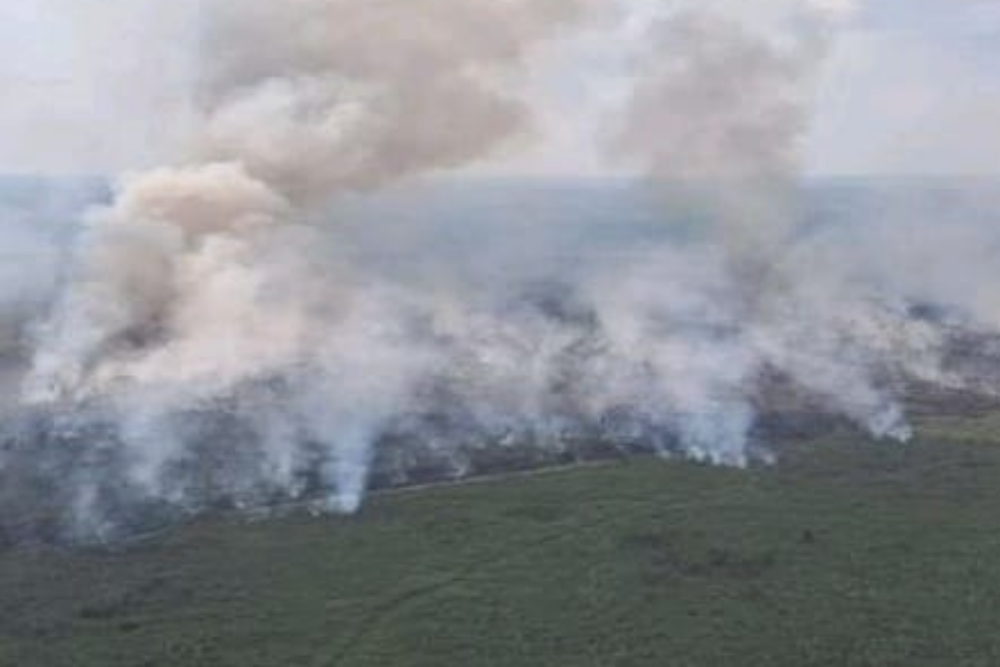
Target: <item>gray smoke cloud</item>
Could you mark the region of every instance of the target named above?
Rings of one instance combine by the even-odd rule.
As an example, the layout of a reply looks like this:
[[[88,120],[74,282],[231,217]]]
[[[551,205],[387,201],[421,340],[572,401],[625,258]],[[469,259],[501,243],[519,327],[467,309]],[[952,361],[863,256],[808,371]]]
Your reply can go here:
[[[628,298],[639,299],[623,309],[616,302],[602,321],[619,348],[654,353],[641,361],[658,369],[653,375],[670,383],[643,395],[662,396],[673,391],[685,414],[703,415],[682,427],[696,451],[726,462],[743,463],[761,375],[774,370],[880,437],[909,438],[910,432],[892,382],[904,375],[939,378],[939,341],[931,327],[911,322],[898,295],[883,292],[880,282],[858,282],[844,268],[842,250],[801,233],[797,199],[801,191],[799,151],[811,117],[811,94],[839,22],[852,8],[847,3],[790,2],[761,3],[744,15],[728,2],[680,3],[654,23],[612,152],[640,164],[671,206],[679,206],[700,225],[699,238],[680,258],[671,253],[652,258],[654,276],[639,277]],[[598,298],[599,311],[612,301]],[[662,329],[650,329],[650,322],[662,322]]]
[[[899,228],[880,224],[864,230],[813,228],[800,212],[799,145],[810,120],[811,92],[838,24],[854,3],[832,0],[672,3],[651,26],[611,152],[640,166],[662,202],[662,217],[679,222],[669,240],[620,254],[562,258],[550,253],[545,231],[511,219],[505,240],[432,268],[366,254],[349,211],[328,208],[329,201],[468,164],[502,147],[531,126],[531,104],[510,92],[537,48],[587,22],[598,6],[586,0],[211,1],[204,3],[202,47],[189,139],[177,164],[121,177],[109,204],[91,211],[74,246],[74,258],[48,314],[17,335],[31,347],[19,407],[30,417],[13,440],[41,443],[38,460],[59,483],[55,496],[80,532],[109,535],[122,505],[151,503],[193,513],[222,500],[240,506],[322,494],[321,511],[354,511],[377,474],[394,484],[419,473],[437,478],[561,456],[588,446],[684,455],[735,466],[770,456],[754,432],[769,410],[775,384],[789,383],[796,395],[879,436],[904,440],[911,435],[901,398],[909,382],[995,393],[994,381],[957,370],[947,359],[956,322],[969,331],[996,333],[993,297],[948,272],[959,254],[995,246],[979,224],[949,228],[928,245],[898,243]],[[926,303],[942,307],[940,317],[914,315]],[[0,458],[12,470],[27,445]],[[866,257],[859,237],[888,252]]]
[[[407,304],[394,307],[396,296],[359,292],[347,267],[316,256],[319,232],[305,224],[325,201],[343,191],[370,188],[418,173],[458,166],[488,153],[527,125],[526,107],[503,86],[532,48],[584,14],[584,0],[508,0],[483,4],[448,0],[364,3],[341,0],[305,0],[286,3],[217,1],[204,4],[204,69],[194,96],[197,107],[187,163],[123,177],[109,206],[90,213],[72,273],[51,317],[39,326],[38,346],[23,394],[28,404],[68,406],[98,402],[116,415],[129,450],[126,463],[130,476],[155,495],[171,497],[164,472],[186,452],[186,443],[172,425],[176,414],[233,396],[243,386],[280,378],[291,386],[272,423],[288,422],[280,455],[270,451],[279,483],[297,461],[295,438],[321,444],[325,480],[335,491],[334,506],[354,510],[364,487],[373,440],[384,421],[398,410],[428,361],[407,331]]]
[[[231,271],[256,272],[269,265],[268,252],[282,244],[271,237],[288,234],[281,227],[305,220],[311,207],[343,190],[370,187],[414,173],[458,165],[483,155],[525,124],[523,104],[501,92],[498,80],[557,25],[578,15],[583,3],[561,1],[476,4],[440,1],[363,4],[318,0],[288,4],[229,2],[207,3],[204,61],[209,65],[198,93],[201,122],[192,140],[193,163],[126,177],[109,209],[92,213],[77,273],[54,320],[47,325],[28,396],[42,400],[70,395],[127,370],[107,368],[121,338],[147,339],[165,332],[177,339],[199,334],[200,318],[216,308],[233,311],[243,296],[211,283]],[[218,304],[205,303],[207,294],[217,294]]]
[[[294,201],[328,198],[343,188],[368,188],[431,169],[459,166],[482,156],[527,126],[529,113],[525,104],[508,93],[511,74],[537,44],[557,35],[559,27],[579,20],[592,0],[506,0],[491,3],[454,0],[360,3],[345,0],[315,0],[285,5],[223,1],[209,4],[206,40],[211,50],[199,99],[206,108],[206,131],[198,151],[211,160],[237,160]]]
[[[801,147],[812,115],[812,93],[839,23],[851,8],[848,4],[794,0],[753,3],[753,9],[723,0],[700,3],[679,3],[649,29],[647,52],[641,56],[636,83],[621,120],[612,153],[636,163],[675,198],[690,199],[694,208],[711,208],[711,223],[720,226],[719,239],[738,253],[765,255],[755,259],[763,262],[784,243],[795,214],[790,209],[800,170]]]

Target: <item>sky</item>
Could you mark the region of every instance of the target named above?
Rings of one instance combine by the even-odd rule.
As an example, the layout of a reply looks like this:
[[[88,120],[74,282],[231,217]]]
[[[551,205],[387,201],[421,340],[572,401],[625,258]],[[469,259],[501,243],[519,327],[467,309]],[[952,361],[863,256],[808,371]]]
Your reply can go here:
[[[870,0],[862,16],[841,37],[827,70],[807,151],[807,165],[817,173],[862,173],[995,174],[1000,172],[1000,125],[995,121],[1000,115],[1000,0]]]
[[[196,36],[191,29],[195,2],[158,0],[25,0],[0,4],[0,173],[109,173],[170,160],[183,144],[189,80],[193,77]],[[1000,0],[870,0],[843,26],[817,91],[813,121],[803,146],[805,171],[817,175],[940,174],[997,174],[1000,170]],[[611,171],[598,147],[609,113],[627,92],[629,54],[647,18],[670,0],[623,0],[633,19],[614,33],[593,32],[550,49],[525,87],[527,95],[540,101],[537,130],[477,170],[551,175],[600,174]],[[844,0],[815,0],[840,5]]]

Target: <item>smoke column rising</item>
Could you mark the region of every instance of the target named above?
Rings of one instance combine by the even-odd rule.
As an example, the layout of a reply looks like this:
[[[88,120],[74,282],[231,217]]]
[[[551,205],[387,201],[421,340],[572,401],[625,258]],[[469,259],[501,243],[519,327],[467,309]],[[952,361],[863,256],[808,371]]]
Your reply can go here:
[[[621,349],[663,350],[652,357],[658,373],[677,392],[676,378],[684,378],[681,402],[690,414],[705,415],[686,428],[700,450],[724,453],[723,460],[741,462],[753,413],[754,387],[762,373],[777,371],[805,389],[822,395],[830,406],[865,425],[878,436],[910,437],[900,409],[883,386],[882,372],[901,372],[901,366],[885,354],[917,345],[934,360],[928,333],[917,341],[909,340],[905,312],[894,312],[883,293],[860,291],[837,266],[828,274],[818,274],[800,258],[807,253],[815,260],[834,249],[797,237],[800,147],[811,115],[811,94],[838,23],[853,10],[848,3],[787,2],[759,3],[743,18],[734,2],[684,3],[654,23],[632,96],[623,115],[613,153],[642,165],[672,206],[687,206],[703,220],[702,238],[680,258],[659,255],[653,261],[659,274],[637,280],[637,302],[622,312],[616,307],[603,321],[612,338],[622,338]],[[669,325],[652,337],[639,332],[650,319],[686,325],[679,332]],[[889,345],[879,338],[897,328],[899,340]]]
[[[51,320],[44,324],[32,372],[26,383],[26,400],[37,403],[120,399],[125,431],[142,442],[134,462],[145,485],[151,485],[174,451],[161,423],[178,408],[228,395],[243,383],[304,368],[291,401],[303,402],[301,429],[330,446],[329,473],[346,509],[355,507],[374,426],[400,401],[421,354],[394,341],[393,321],[354,293],[333,268],[308,266],[311,230],[302,224],[319,205],[343,190],[371,187],[428,170],[456,166],[485,154],[525,125],[522,103],[502,93],[502,81],[534,45],[580,13],[583,2],[559,0],[471,3],[453,0],[362,4],[340,0],[309,0],[284,3],[219,1],[206,3],[205,71],[197,92],[199,127],[193,138],[190,163],[129,176],[121,181],[111,206],[91,213],[74,273]]]
[[[798,151],[810,114],[811,91],[837,26],[852,2],[760,2],[760,12],[732,2],[672,3],[651,26],[627,106],[610,123],[619,129],[609,151],[641,167],[665,204],[698,222],[692,235],[629,255],[545,268],[540,285],[515,263],[500,263],[492,280],[466,283],[447,274],[398,276],[340,246],[346,235],[325,223],[330,199],[435,171],[459,168],[493,152],[531,126],[531,105],[510,92],[535,50],[594,16],[596,4],[582,0],[257,1],[207,1],[193,124],[185,161],[121,178],[110,205],[90,212],[68,277],[48,316],[37,324],[30,370],[23,382],[23,407],[48,415],[53,427],[81,459],[61,488],[80,530],[103,534],[117,503],[109,489],[195,511],[214,496],[240,504],[325,490],[324,510],[354,511],[361,502],[376,458],[391,455],[402,474],[431,455],[462,475],[473,450],[519,443],[557,450],[571,437],[651,442],[657,451],[742,466],[755,454],[751,436],[770,378],[777,376],[878,436],[906,439],[910,433],[898,396],[911,379],[957,387],[967,381],[944,368],[945,329],[910,315],[912,300],[935,292],[858,259],[842,237],[803,233],[798,214]],[[943,286],[935,295],[969,319],[983,311]]]

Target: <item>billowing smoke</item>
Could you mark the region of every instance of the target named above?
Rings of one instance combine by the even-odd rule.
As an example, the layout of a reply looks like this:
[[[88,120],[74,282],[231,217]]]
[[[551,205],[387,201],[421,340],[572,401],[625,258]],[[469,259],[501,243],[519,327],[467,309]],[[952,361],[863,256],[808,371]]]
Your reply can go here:
[[[611,339],[624,350],[639,350],[668,386],[645,395],[661,396],[672,388],[685,412],[701,416],[681,426],[697,449],[731,462],[742,462],[761,375],[773,371],[823,399],[828,406],[862,424],[877,436],[910,437],[901,407],[892,399],[894,375],[916,372],[905,363],[913,356],[928,364],[919,369],[924,375],[937,375],[934,333],[908,321],[905,304],[892,301],[897,296],[868,291],[877,283],[855,283],[823,240],[799,234],[800,155],[811,112],[812,92],[838,23],[851,9],[847,4],[797,1],[772,3],[742,19],[732,2],[689,3],[668,14],[651,27],[649,45],[612,151],[642,165],[672,206],[686,208],[699,232],[680,258],[662,254],[653,259],[658,277],[639,276],[634,299],[624,310],[616,303],[604,320]],[[661,322],[662,331],[649,335],[649,322]],[[815,270],[825,259],[827,272]]]
[[[120,178],[110,203],[88,213],[64,282],[50,309],[28,329],[30,368],[23,377],[20,411],[0,467],[27,466],[76,530],[102,537],[137,516],[124,507],[194,513],[213,503],[244,505],[308,497],[324,510],[354,511],[371,483],[397,484],[420,474],[435,478],[585,455],[588,448],[680,454],[734,466],[769,455],[758,433],[779,385],[881,437],[910,437],[901,397],[909,382],[966,387],[970,380],[946,362],[951,324],[957,320],[988,331],[989,302],[971,301],[959,285],[917,279],[858,254],[851,236],[805,224],[798,161],[817,76],[837,27],[853,3],[797,0],[764,2],[759,13],[735,1],[672,3],[651,26],[627,106],[608,124],[618,129],[609,152],[640,167],[660,200],[669,237],[652,246],[595,257],[531,254],[546,234],[510,220],[519,240],[473,250],[469,268],[457,257],[430,267],[369,252],[343,199],[410,178],[472,164],[531,129],[532,105],[511,92],[536,50],[595,16],[596,3],[583,0],[211,0],[204,3],[201,59],[184,162]],[[949,306],[933,317],[914,315],[924,301]],[[904,252],[891,267],[920,261]],[[18,490],[0,492],[1,509]]]
[[[845,5],[794,0],[755,4],[749,15],[741,17],[738,3],[717,0],[703,3],[680,3],[677,9],[655,23],[650,31],[648,52],[643,56],[634,92],[619,123],[621,127],[614,149],[617,154],[641,165],[674,199],[687,200],[694,209],[710,209],[710,223],[719,226],[718,240],[737,253],[764,255],[745,259],[768,262],[784,243],[794,220],[790,207],[800,171],[801,148],[812,113],[812,93]]]
[[[358,288],[358,275],[319,254],[324,241],[307,224],[327,200],[346,190],[369,188],[414,174],[458,166],[486,154],[526,126],[526,108],[503,90],[530,49],[582,15],[584,0],[507,0],[490,4],[450,0],[362,3],[339,0],[306,0],[287,3],[218,1],[204,4],[204,69],[194,96],[197,109],[189,162],[122,178],[110,206],[90,212],[70,278],[51,316],[38,327],[38,345],[23,393],[27,402],[66,411],[92,405],[105,420],[110,413],[126,446],[123,464],[127,478],[157,497],[183,496],[169,484],[170,467],[190,452],[190,441],[174,427],[179,414],[231,399],[255,384],[280,383],[287,388],[262,424],[261,474],[278,487],[293,483],[300,464],[298,442],[320,447],[318,465],[339,509],[355,509],[364,490],[373,444],[386,420],[398,413],[432,359],[409,330],[407,298]]]
[[[284,318],[266,318],[254,304],[256,284],[269,283],[270,253],[284,246],[289,224],[305,222],[312,207],[347,189],[370,187],[414,173],[459,165],[481,156],[524,125],[522,104],[502,93],[501,80],[533,44],[580,11],[578,0],[514,1],[472,4],[450,0],[430,0],[414,3],[358,3],[341,0],[316,0],[281,4],[220,1],[206,4],[206,73],[196,97],[202,105],[200,127],[192,139],[194,163],[124,178],[110,208],[92,214],[77,272],[53,321],[47,326],[28,398],[44,400],[76,395],[150,364],[149,351],[177,353],[178,341],[205,336],[220,342],[228,335],[264,340],[270,364],[287,365],[292,345],[282,345],[277,332],[258,330],[240,318],[277,320],[292,340],[303,333]],[[233,382],[256,372],[243,358],[223,375]],[[299,300],[309,286],[295,284],[288,297]],[[138,359],[120,342],[137,340]],[[313,296],[335,310],[333,295]],[[233,331],[208,331],[220,319]]]

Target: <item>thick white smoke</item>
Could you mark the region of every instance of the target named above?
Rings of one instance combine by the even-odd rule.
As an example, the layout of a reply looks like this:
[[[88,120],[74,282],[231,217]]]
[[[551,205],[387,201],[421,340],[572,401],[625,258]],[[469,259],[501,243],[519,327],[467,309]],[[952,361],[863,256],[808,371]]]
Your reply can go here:
[[[584,0],[507,0],[482,4],[453,0],[363,3],[340,0],[301,0],[285,3],[216,0],[205,4],[204,72],[195,96],[199,110],[188,163],[129,176],[120,181],[112,205],[91,213],[73,273],[52,317],[43,326],[24,397],[34,403],[108,402],[121,410],[125,439],[137,443],[131,462],[144,486],[154,488],[165,466],[183,454],[184,443],[168,431],[172,414],[231,396],[243,385],[283,376],[293,386],[283,399],[301,436],[327,447],[325,468],[342,507],[355,508],[363,488],[373,441],[382,422],[398,411],[420,370],[422,355],[407,337],[403,312],[376,294],[360,292],[343,270],[315,257],[316,232],[305,225],[326,201],[342,191],[377,186],[412,174],[457,166],[487,153],[526,125],[522,102],[504,93],[504,84],[533,46],[583,14]]]
[[[593,15],[590,0],[253,0],[210,0],[204,4],[203,51],[185,160],[119,179],[111,204],[89,213],[66,282],[49,316],[38,323],[22,399],[53,418],[62,435],[91,443],[66,481],[75,516],[97,533],[107,528],[100,514],[115,510],[110,478],[122,484],[125,498],[155,499],[191,511],[215,497],[239,503],[325,492],[322,509],[353,512],[362,501],[376,458],[391,460],[398,472],[443,461],[448,475],[464,473],[476,457],[494,460],[517,448],[559,450],[575,439],[626,443],[741,466],[757,454],[751,435],[775,378],[880,437],[909,438],[900,392],[912,379],[959,387],[967,380],[946,368],[947,326],[911,313],[918,297],[953,306],[956,316],[988,329],[993,300],[970,298],[959,285],[898,272],[921,258],[903,251],[888,270],[856,250],[848,235],[812,232],[800,223],[798,161],[816,79],[837,27],[856,3],[830,0],[671,2],[652,22],[611,151],[641,168],[662,197],[664,216],[683,217],[683,232],[644,252],[529,270],[522,263],[478,253],[472,263],[491,264],[489,279],[457,279],[446,271],[394,271],[350,251],[345,234],[327,219],[330,199],[473,162],[515,138],[532,123],[530,103],[508,92],[537,47]],[[513,253],[526,249],[537,238],[527,231]]]
[[[599,310],[609,310],[604,324],[622,350],[665,350],[643,359],[675,388],[680,377],[684,395],[676,398],[687,414],[709,415],[709,429],[697,421],[689,438],[699,450],[707,439],[724,460],[741,461],[760,375],[774,370],[881,437],[909,438],[910,430],[893,395],[895,374],[916,373],[910,362],[921,359],[921,374],[936,374],[937,345],[932,333],[910,323],[904,306],[871,282],[859,282],[826,254],[835,250],[819,240],[798,236],[799,156],[810,116],[813,88],[837,26],[854,8],[853,3],[791,1],[738,7],[731,2],[681,3],[651,26],[649,46],[612,150],[642,165],[675,206],[686,205],[702,225],[700,240],[680,258],[668,253],[652,260],[666,276],[637,280],[639,304],[607,309],[608,299],[597,300]],[[664,331],[642,331],[652,321],[660,321]],[[694,263],[699,275],[676,266]],[[621,330],[639,313],[639,322]]]

